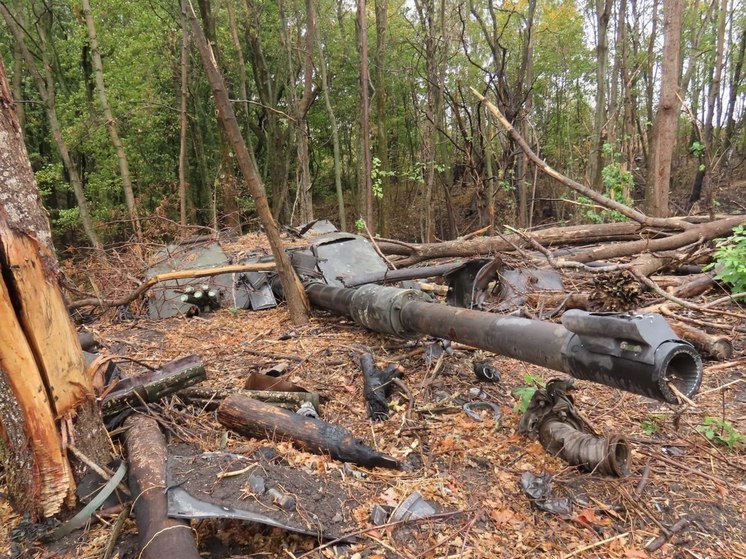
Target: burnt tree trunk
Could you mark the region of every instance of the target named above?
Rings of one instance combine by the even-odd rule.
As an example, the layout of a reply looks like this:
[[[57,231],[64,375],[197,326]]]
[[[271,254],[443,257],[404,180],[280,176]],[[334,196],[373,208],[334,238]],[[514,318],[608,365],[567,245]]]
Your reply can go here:
[[[60,511],[65,503],[74,504],[75,476],[82,471],[82,464],[68,461],[65,445],[69,441],[91,460],[101,465],[108,463],[108,442],[76,332],[68,314],[56,278],[56,261],[49,228],[41,206],[3,67],[0,60],[0,176],[16,195],[12,202],[0,198],[0,454],[5,471],[10,499],[16,509],[36,519],[52,516]]]

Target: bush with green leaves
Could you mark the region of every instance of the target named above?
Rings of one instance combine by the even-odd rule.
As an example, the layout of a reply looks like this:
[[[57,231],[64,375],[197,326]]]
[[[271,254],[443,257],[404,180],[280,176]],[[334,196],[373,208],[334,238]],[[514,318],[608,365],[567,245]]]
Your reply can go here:
[[[741,293],[746,292],[746,226],[740,225],[733,229],[733,233],[730,237],[717,241],[717,249],[714,254],[713,261],[707,268],[717,270],[715,278],[725,282],[730,285],[733,293]]]

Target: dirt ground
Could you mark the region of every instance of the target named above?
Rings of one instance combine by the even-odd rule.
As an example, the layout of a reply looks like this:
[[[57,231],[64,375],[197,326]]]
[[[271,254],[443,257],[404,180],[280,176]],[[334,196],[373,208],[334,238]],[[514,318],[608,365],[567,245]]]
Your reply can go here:
[[[322,525],[327,538],[236,520],[194,520],[191,524],[204,557],[272,557],[418,557],[667,558],[746,558],[746,450],[738,436],[746,431],[746,344],[735,328],[730,332],[736,355],[727,363],[706,362],[703,384],[692,405],[672,406],[581,380],[575,397],[578,410],[599,432],[625,435],[631,446],[630,475],[620,479],[583,472],[548,454],[539,443],[517,433],[519,390],[562,376],[533,365],[460,346],[439,361],[424,359],[430,340],[401,340],[365,331],[345,318],[314,310],[309,325],[293,327],[283,305],[262,312],[221,310],[196,317],[148,321],[134,305],[132,317],[109,311],[81,328],[92,332],[128,376],[192,353],[199,355],[208,373],[203,387],[241,389],[248,374],[282,364],[287,367],[285,378],[321,395],[321,418],[345,427],[368,445],[403,462],[403,470],[364,468],[298,450],[286,441],[248,439],[223,428],[210,408],[189,405],[176,395],[149,409],[166,426],[171,456],[178,456],[185,479],[175,481],[209,501],[249,507],[312,535]],[[9,508],[0,475],[0,558],[100,558],[108,542],[117,510],[58,542],[42,544],[33,537],[44,528],[26,523]],[[398,364],[405,389],[393,394],[389,420],[373,423],[368,418],[358,357],[371,352],[379,366]],[[540,510],[518,485],[524,472],[551,474],[555,496],[569,498],[573,512],[562,516]],[[417,491],[436,511],[430,518],[373,525],[370,514],[375,505],[394,507]],[[287,513],[251,490],[249,476],[258,471],[266,482],[295,497],[297,505]],[[701,430],[707,417],[732,423],[734,448],[710,441]],[[114,549],[114,558],[138,558],[135,522],[128,519]],[[463,403],[483,399],[497,404],[501,417],[486,413],[475,419],[464,413]],[[481,382],[474,374],[473,363],[488,359],[502,375],[499,382]],[[233,249],[256,241],[255,235],[238,240]],[[122,435],[114,436],[114,445],[124,457]],[[245,470],[240,476],[220,475]]]

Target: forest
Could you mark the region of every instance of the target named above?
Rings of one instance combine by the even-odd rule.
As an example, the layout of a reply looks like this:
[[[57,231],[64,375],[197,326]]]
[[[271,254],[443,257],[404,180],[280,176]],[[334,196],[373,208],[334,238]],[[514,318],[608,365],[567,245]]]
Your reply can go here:
[[[627,559],[746,558],[746,337],[746,5],[743,0],[185,0],[0,0],[0,557],[133,559],[282,557]]]
[[[743,179],[746,11],[739,0],[711,2],[614,1],[406,2],[203,1],[193,5],[222,74],[245,142],[251,148],[276,220],[295,225],[320,217],[332,219],[342,230],[360,230],[364,220],[372,233],[415,241],[451,239],[479,228],[504,224],[528,227],[547,222],[612,221],[619,218],[538,174],[510,136],[482,109],[470,86],[491,99],[537,154],[553,168],[621,202],[659,216],[719,211],[718,190]],[[111,245],[154,235],[172,235],[177,225],[239,231],[253,229],[255,209],[216,109],[200,56],[179,3],[150,0],[77,2],[4,0],[0,6],[5,24],[0,29],[0,53],[6,65],[32,165],[60,247]],[[661,173],[671,160],[673,172]]]

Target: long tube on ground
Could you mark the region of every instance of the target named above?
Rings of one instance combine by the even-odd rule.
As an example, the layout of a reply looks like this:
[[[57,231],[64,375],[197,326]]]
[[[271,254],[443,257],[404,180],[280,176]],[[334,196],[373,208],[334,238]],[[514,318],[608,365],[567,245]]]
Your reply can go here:
[[[312,282],[305,287],[310,301],[314,306],[349,316],[359,324],[372,330],[402,337],[423,334],[444,338],[565,373],[580,379],[588,380],[667,402],[678,403],[681,394],[688,398],[698,391],[702,376],[702,363],[698,354],[691,345],[678,338],[659,315],[609,317],[582,313],[569,322],[576,331],[571,331],[565,325],[453,307],[422,301],[419,292],[371,284],[356,289],[340,288]],[[639,333],[638,319],[646,319]]]

